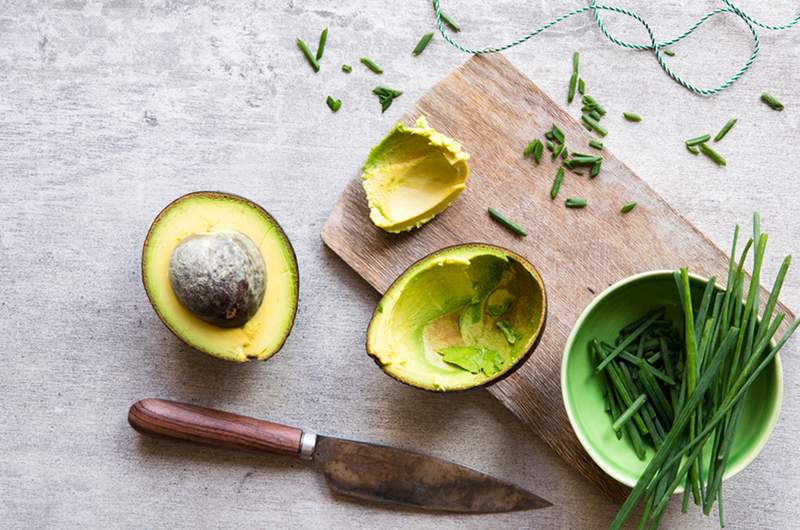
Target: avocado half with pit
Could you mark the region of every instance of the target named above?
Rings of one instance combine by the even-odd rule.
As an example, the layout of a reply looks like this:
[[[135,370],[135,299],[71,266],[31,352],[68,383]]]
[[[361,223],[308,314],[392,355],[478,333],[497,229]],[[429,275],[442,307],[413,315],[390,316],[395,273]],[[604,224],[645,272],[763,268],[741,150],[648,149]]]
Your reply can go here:
[[[245,198],[220,192],[196,192],[182,196],[167,206],[155,219],[145,239],[142,258],[142,276],[145,289],[153,307],[165,325],[189,346],[215,357],[230,361],[266,360],[281,348],[293,325],[298,299],[298,268],[293,248],[277,221],[264,209]]]
[[[369,207],[371,220],[378,227],[393,234],[406,231],[422,225],[447,208],[464,189],[469,175],[468,155],[458,142],[430,127],[425,117],[421,115],[412,128],[400,122],[370,152],[363,168],[362,181]]]
[[[475,243],[448,247],[422,258],[399,276],[382,297],[374,313],[367,332],[367,352],[387,374],[404,383],[431,391],[453,391],[488,385],[506,377],[521,366],[538,344],[545,326],[547,302],[543,281],[537,270],[524,258],[508,250],[488,244]]]

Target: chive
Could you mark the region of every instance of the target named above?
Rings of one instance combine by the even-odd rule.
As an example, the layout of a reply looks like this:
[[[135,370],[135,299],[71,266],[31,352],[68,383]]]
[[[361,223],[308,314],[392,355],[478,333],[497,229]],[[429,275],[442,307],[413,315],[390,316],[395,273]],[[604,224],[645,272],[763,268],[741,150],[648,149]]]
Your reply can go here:
[[[508,229],[517,235],[523,237],[527,235],[527,232],[519,226],[508,219],[504,215],[494,208],[489,207],[488,210],[489,215],[496,221],[500,224]]]
[[[401,91],[396,90],[383,86],[379,86],[374,88],[372,92],[378,97],[382,109],[382,113],[386,111],[391,105],[394,99],[402,95]]]
[[[588,113],[588,114],[590,117],[596,120],[600,120],[602,116],[601,117],[600,113],[595,109]]]
[[[529,142],[523,152],[523,157],[527,159],[528,158],[530,158],[532,154],[535,147],[535,141],[537,140],[532,140],[534,141]]]
[[[567,148],[565,144],[564,147],[561,153],[561,156],[562,160],[566,160],[568,158],[569,154],[569,153]]]
[[[412,55],[416,56],[420,55],[426,48],[433,37],[434,34],[432,32],[426,34],[422,36],[414,49],[413,48]]]
[[[361,57],[359,61],[369,69],[376,74],[382,74],[383,70],[372,60],[366,57]]]
[[[640,115],[633,113],[627,112],[623,112],[623,117],[627,120],[633,122],[638,122],[642,121],[642,119]]]
[[[700,151],[708,157],[718,165],[721,166],[726,166],[726,160],[718,153],[709,147],[708,147],[706,143],[701,143],[699,146]]]
[[[769,94],[765,92],[760,95],[760,100],[769,106],[774,110],[781,111],[784,109],[784,105],[779,101]]]
[[[297,37],[296,42],[297,46],[301,51],[315,72],[317,72],[320,70],[320,66],[314,55],[311,51],[306,43],[301,39]]]
[[[563,144],[565,138],[563,133],[557,125],[553,124],[551,129],[553,134],[554,140],[558,142]]]
[[[348,64],[344,64],[340,67],[343,72],[348,73],[348,74],[352,72],[352,66]]]
[[[578,75],[575,71],[571,75],[569,82],[568,87],[567,103],[569,104],[573,101],[575,93]]]
[[[547,151],[553,152],[554,148],[554,145],[552,141],[547,141],[546,144],[546,148],[549,150]]]
[[[627,203],[621,207],[620,211],[622,214],[626,214],[630,212],[634,209],[636,208],[637,204],[636,202],[629,202]]]
[[[597,132],[601,136],[606,136],[607,132],[596,120],[591,117],[584,114],[582,117],[583,122],[590,128]]]
[[[595,99],[588,95],[584,95],[582,99],[583,103],[588,106],[592,107],[592,108],[597,110],[601,115],[601,116],[606,114],[606,111],[599,104]]]
[[[556,199],[560,189],[561,184],[563,180],[564,174],[564,167],[559,167],[556,173],[554,181],[551,188],[550,195],[552,200]]]
[[[583,198],[567,198],[564,205],[568,208],[584,208],[587,204],[587,200]]]
[[[564,143],[560,143],[555,145],[551,158],[551,160],[555,160],[562,152],[564,148]]]
[[[675,56],[675,52],[670,49],[664,49],[663,52],[666,55],[671,57]]]
[[[444,12],[440,11],[441,19],[444,23],[448,25],[454,32],[460,32],[461,30],[460,26],[454,21]]]
[[[331,96],[327,96],[326,101],[326,103],[332,112],[337,112],[341,106],[342,103],[341,100],[337,100],[335,99]]]
[[[581,78],[579,78],[578,83],[578,93],[582,95],[585,93],[585,83],[583,79]]]
[[[589,146],[596,149],[601,150],[603,149],[603,143],[595,139],[593,139],[588,142]]]
[[[592,165],[603,160],[601,157],[590,155],[585,155],[577,154],[573,152],[573,156],[571,160],[574,165]]]
[[[686,145],[687,150],[691,153],[695,155],[699,155],[700,151],[699,150],[696,146],[690,145]]]
[[[599,174],[601,167],[602,162],[599,159],[598,161],[594,163],[591,167],[590,172],[589,174],[590,178],[594,178]]]
[[[323,56],[324,51],[327,39],[328,31],[328,27],[325,27],[322,31],[320,35],[318,46],[316,54],[316,60],[319,61]]]
[[[737,118],[735,118],[728,121],[717,134],[714,138],[714,142],[717,142],[723,139],[730,130],[737,122]]]
[[[551,130],[546,131],[544,135],[547,140],[551,140],[551,141],[555,139],[554,133],[553,132],[551,128]]]
[[[699,136],[688,139],[685,142],[687,146],[694,146],[709,141],[711,137],[708,133],[703,135]]]
[[[537,165],[539,164],[543,154],[544,145],[541,141],[537,139],[534,147],[533,154],[534,160]]]
[[[647,400],[647,396],[645,394],[641,394],[614,422],[611,428],[616,432],[620,431],[621,429],[644,404]]]
[[[579,69],[579,52],[575,51],[573,54],[572,59],[573,73],[577,73]]]

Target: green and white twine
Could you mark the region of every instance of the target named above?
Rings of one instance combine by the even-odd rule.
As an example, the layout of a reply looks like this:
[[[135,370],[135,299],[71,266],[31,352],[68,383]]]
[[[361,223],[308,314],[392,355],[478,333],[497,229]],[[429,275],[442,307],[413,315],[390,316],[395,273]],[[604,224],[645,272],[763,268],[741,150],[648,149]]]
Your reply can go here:
[[[495,53],[509,49],[525,42],[555,25],[575,15],[591,11],[595,21],[602,34],[613,43],[623,48],[635,50],[652,50],[661,69],[677,83],[696,94],[704,96],[711,96],[727,88],[744,75],[755,61],[760,51],[760,40],[757,28],[769,30],[783,30],[791,28],[800,23],[800,14],[784,25],[769,25],[755,20],[729,0],[720,0],[727,6],[715,9],[704,15],[688,29],[674,38],[661,42],[657,42],[650,25],[635,12],[615,6],[598,4],[596,0],[590,0],[589,5],[573,10],[558,17],[512,42],[501,46],[473,49],[463,46],[446,32],[443,24],[440,0],[432,0],[439,32],[446,41],[460,51],[474,55]],[[667,65],[662,54],[662,49],[678,42],[688,36],[710,18],[723,13],[730,13],[741,19],[750,31],[753,41],[752,53],[745,63],[731,76],[719,85],[712,88],[699,87],[685,80]],[[649,44],[630,43],[619,39],[609,32],[600,17],[600,11],[609,11],[631,17],[643,26],[649,37]]]

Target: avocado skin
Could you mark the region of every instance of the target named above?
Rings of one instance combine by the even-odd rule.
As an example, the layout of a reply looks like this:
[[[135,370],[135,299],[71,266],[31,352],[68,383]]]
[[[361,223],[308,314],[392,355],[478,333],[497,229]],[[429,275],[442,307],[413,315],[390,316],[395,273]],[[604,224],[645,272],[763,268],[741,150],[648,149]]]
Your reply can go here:
[[[225,231],[216,233],[194,235],[186,238],[175,248],[170,258],[169,269],[170,284],[177,297],[184,306],[200,319],[223,328],[241,327],[254,316],[263,301],[266,282],[266,269],[263,258],[254,242],[248,237],[236,231]]]

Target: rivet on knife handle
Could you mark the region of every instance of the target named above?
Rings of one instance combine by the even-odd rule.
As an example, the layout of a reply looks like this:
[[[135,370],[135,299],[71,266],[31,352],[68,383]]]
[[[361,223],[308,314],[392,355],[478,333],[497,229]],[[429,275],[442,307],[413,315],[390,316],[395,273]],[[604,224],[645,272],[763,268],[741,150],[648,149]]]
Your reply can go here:
[[[313,440],[313,435],[305,437],[305,446],[303,442],[304,434],[301,429],[198,406],[159,399],[144,399],[135,403],[129,410],[128,421],[133,428],[141,433],[191,441],[232,449],[240,449],[303,457],[307,459],[308,446]],[[313,444],[310,449],[313,454]]]

